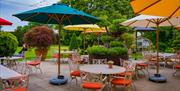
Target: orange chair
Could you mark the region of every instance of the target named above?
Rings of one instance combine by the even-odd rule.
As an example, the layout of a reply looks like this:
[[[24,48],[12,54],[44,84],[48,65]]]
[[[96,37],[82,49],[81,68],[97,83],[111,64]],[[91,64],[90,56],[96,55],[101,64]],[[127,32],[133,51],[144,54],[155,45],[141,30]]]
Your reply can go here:
[[[84,73],[86,74],[81,73],[81,75],[82,79],[81,77],[82,81],[81,86],[83,90],[86,89],[94,91],[102,91],[105,85],[105,83],[107,79],[107,77],[106,77],[101,74],[98,75],[96,74],[97,75],[93,74]]]
[[[146,72],[145,74],[145,70],[148,74],[149,77],[148,64],[144,63],[138,63],[136,66],[136,73],[137,75],[139,71],[143,72],[143,73],[145,77]]]
[[[173,74],[173,76],[176,76],[176,74],[179,70],[180,72],[180,53],[176,53],[175,64],[174,62],[173,68],[175,71]]]
[[[37,73],[37,69],[38,71],[39,69],[42,74],[42,69],[40,67],[41,61],[41,57],[43,56],[39,55],[41,56],[36,57],[36,59],[32,61],[27,62],[27,65],[31,67],[29,67],[27,68],[31,71],[30,72],[34,71],[32,69],[33,66],[36,70]]]
[[[81,77],[80,74],[81,73],[79,69],[79,63],[72,60],[72,55],[70,55],[68,61],[69,68],[70,72],[71,82],[74,78],[76,81],[76,85],[78,81],[77,77]]]
[[[117,86],[121,86],[125,87],[125,91],[127,91],[128,88],[130,88],[132,83],[133,83],[132,78],[134,75],[135,77],[135,67],[136,65],[130,61],[124,61],[123,63],[123,67],[127,68],[126,69],[126,71],[122,73],[117,74],[113,75],[115,76],[114,80],[113,78],[111,82],[113,88],[111,89],[114,90],[115,90],[116,85]],[[135,89],[136,91],[136,88],[134,84]]]
[[[11,78],[10,79],[2,80],[2,88],[4,88],[0,91],[28,91],[28,83],[29,81],[28,76],[24,75],[23,76]]]

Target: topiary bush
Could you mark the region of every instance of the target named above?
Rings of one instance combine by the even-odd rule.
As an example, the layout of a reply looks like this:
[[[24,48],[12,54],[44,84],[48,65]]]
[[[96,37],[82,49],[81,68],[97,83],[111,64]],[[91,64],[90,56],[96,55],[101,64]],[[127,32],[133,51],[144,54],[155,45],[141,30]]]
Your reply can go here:
[[[78,47],[78,40],[75,33],[74,33],[71,38],[70,44],[69,47],[70,50],[74,49],[78,49],[79,45]]]
[[[34,47],[36,48],[35,52],[37,56],[42,55],[42,59],[40,60],[44,60],[46,58],[49,46],[52,44],[53,33],[52,29],[51,29],[47,26],[38,26],[31,29],[31,30],[26,33],[25,32],[24,38],[24,42],[28,44],[29,46]]]
[[[18,42],[16,36],[13,35],[13,34],[5,32],[0,32],[0,42],[1,40],[0,45],[0,55],[1,57],[5,56],[6,57],[13,56],[13,55],[15,52],[18,46]]]
[[[90,47],[87,49],[89,54],[92,55],[96,55],[103,56],[107,55],[107,53],[108,49],[104,47],[98,46],[94,46]]]
[[[124,47],[124,44],[122,42],[118,41],[111,41],[110,43],[110,47]]]
[[[172,44],[175,50],[176,51],[180,51],[180,36],[179,34],[173,42],[173,44]]]

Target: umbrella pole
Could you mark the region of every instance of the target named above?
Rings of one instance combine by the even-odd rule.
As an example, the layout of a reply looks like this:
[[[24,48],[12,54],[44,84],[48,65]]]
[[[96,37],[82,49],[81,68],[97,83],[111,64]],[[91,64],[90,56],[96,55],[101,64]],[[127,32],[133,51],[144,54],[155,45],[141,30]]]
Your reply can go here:
[[[61,46],[60,39],[61,29],[61,25],[59,24],[58,39],[58,49],[59,53],[58,60],[58,78],[60,78],[60,66],[61,60],[60,62],[61,50],[60,52],[61,48],[60,50]]]
[[[156,37],[156,42],[157,54],[157,66],[156,73],[159,74],[159,24],[157,24]]]

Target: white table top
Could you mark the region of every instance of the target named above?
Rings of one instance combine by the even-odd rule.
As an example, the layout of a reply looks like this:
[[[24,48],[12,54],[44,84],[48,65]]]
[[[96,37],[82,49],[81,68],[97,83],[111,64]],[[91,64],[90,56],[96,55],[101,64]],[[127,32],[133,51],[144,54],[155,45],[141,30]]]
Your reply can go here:
[[[80,70],[85,72],[97,74],[115,74],[125,72],[125,68],[123,67],[113,65],[113,68],[112,69],[108,68],[108,65],[106,64],[93,64],[89,65],[86,65],[80,66]]]
[[[14,60],[21,59],[24,57],[9,57],[10,60]],[[0,57],[0,61],[2,59],[7,59],[7,57]]]
[[[0,78],[3,79],[9,79],[9,78],[21,76],[21,74],[17,73],[17,72],[6,67],[2,65],[0,65]]]

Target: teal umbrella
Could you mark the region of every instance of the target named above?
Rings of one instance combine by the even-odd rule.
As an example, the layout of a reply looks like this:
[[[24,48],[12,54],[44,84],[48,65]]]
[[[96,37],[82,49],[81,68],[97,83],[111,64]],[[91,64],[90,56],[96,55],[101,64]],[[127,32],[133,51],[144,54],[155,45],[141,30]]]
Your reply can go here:
[[[53,4],[53,5],[40,8],[28,11],[13,15],[13,16],[17,17],[22,20],[25,21],[37,22],[41,23],[50,24],[58,24],[59,26],[59,37],[58,41],[59,45],[59,55],[60,53],[60,31],[62,27],[62,25],[68,25],[85,24],[93,24],[101,20],[93,16],[73,8],[69,7],[68,5],[59,3],[60,4]],[[63,77],[60,74],[60,55],[58,58],[58,78]],[[60,84],[62,83],[57,83]]]

